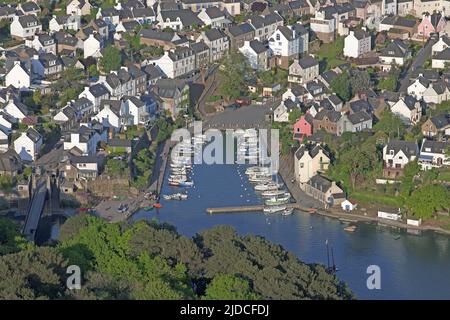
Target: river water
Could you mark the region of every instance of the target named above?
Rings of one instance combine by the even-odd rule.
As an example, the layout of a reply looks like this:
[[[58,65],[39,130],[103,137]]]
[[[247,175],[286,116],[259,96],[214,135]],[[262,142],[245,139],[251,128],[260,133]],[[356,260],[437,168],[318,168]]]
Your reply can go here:
[[[333,247],[335,262],[339,270],[336,275],[347,283],[359,299],[450,299],[450,237],[430,232],[423,232],[420,236],[390,228],[366,223],[358,223],[356,231],[351,234],[343,230],[346,225],[335,219],[305,213],[297,212],[289,216],[273,215],[268,216],[261,213],[235,213],[211,215],[206,213],[206,208],[211,207],[246,205],[262,203],[245,177],[245,166],[233,165],[195,165],[193,171],[194,187],[184,189],[168,186],[166,177],[161,194],[169,194],[186,190],[189,196],[187,201],[161,201],[163,208],[149,212],[141,211],[132,216],[130,220],[153,219],[170,223],[175,226],[181,234],[190,237],[203,230],[221,224],[231,225],[242,235],[250,234],[263,236],[297,255],[299,259],[307,263],[318,263],[327,264],[326,240]],[[367,268],[372,265],[380,266],[381,273],[381,289],[368,290],[367,285]]]

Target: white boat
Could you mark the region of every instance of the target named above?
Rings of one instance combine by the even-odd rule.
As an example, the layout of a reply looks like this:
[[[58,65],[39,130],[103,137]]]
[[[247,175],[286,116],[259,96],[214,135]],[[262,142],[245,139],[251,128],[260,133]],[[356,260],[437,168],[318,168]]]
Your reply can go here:
[[[284,211],[286,208],[286,206],[271,206],[267,207],[264,207],[263,210],[264,213],[274,213]]]
[[[283,216],[286,216],[291,215],[294,209],[292,208],[286,208],[282,213]]]
[[[174,193],[176,194],[168,195],[163,195],[163,198],[166,200],[185,200],[189,197],[185,194],[179,193]]]
[[[192,187],[194,185],[193,181],[180,181],[179,186],[184,187]]]
[[[250,177],[248,181],[252,183],[265,184],[263,183],[268,184],[272,181],[270,177]]]
[[[268,205],[277,205],[284,204],[288,203],[290,199],[290,195],[288,196],[284,195],[286,196],[278,197],[273,197],[269,199],[265,200],[265,204]]]
[[[254,166],[256,167],[250,167],[246,169],[245,173],[248,175],[256,173],[270,172],[270,168],[268,167]]]
[[[286,192],[282,190],[271,190],[269,191],[265,191],[261,193],[261,196],[265,198],[270,197],[274,197],[282,195]]]
[[[279,187],[275,184],[259,184],[254,187],[256,191],[262,191],[277,190],[278,188]]]

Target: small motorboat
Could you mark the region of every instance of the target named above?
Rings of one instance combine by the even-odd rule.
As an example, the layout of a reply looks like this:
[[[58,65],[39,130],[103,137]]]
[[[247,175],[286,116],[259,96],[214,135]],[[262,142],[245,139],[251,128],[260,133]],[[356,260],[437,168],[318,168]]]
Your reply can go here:
[[[350,232],[354,232],[356,229],[357,228],[356,225],[350,225],[352,226],[348,226],[344,228],[345,231]]]
[[[180,186],[180,182],[178,181],[169,181],[169,185],[172,186]]]
[[[150,211],[154,209],[155,208],[151,205],[147,205],[143,207],[143,210],[148,211]]]
[[[193,181],[180,181],[179,184],[179,186],[184,187],[192,187],[194,185]]]
[[[294,209],[292,208],[286,208],[282,213],[283,216],[287,216],[292,214]]]
[[[152,205],[154,206],[153,207],[158,209],[163,207],[162,206],[160,203],[156,203]]]

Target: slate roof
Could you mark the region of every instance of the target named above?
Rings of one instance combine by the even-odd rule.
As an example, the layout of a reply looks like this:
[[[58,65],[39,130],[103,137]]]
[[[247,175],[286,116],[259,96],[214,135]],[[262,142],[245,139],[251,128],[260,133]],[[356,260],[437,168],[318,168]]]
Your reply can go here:
[[[99,84],[95,84],[89,88],[89,89],[91,93],[94,97],[98,97],[102,96],[106,94],[109,94],[109,92],[106,87],[102,84],[98,83]]]
[[[450,125],[450,114],[440,114],[430,118],[430,121],[435,125],[437,129],[442,129]]]
[[[204,25],[203,21],[198,18],[195,14],[195,13],[188,9],[179,9],[181,10],[176,10],[164,11],[160,12],[162,20],[165,22],[168,18],[170,21],[174,21],[178,18],[180,19],[184,27],[185,26],[191,26],[195,24],[198,26],[200,26]]]
[[[336,123],[341,117],[341,113],[334,110],[331,110],[323,109],[316,114],[315,119],[318,120],[323,120],[325,116],[326,117],[332,122]]]
[[[313,158],[322,150],[323,153],[329,158],[330,158],[330,156],[328,152],[321,146],[317,144],[303,144],[296,150],[295,155],[295,157],[299,160],[303,157],[305,153],[309,153],[310,157]]]
[[[155,90],[156,94],[162,98],[172,98],[176,97],[177,92],[181,92],[187,83],[183,80],[175,79],[158,79],[155,85]]]
[[[384,48],[380,51],[382,56],[393,57],[405,57],[409,49],[408,48],[406,44],[402,41],[398,39],[395,39]]]
[[[256,31],[255,30],[251,24],[247,23],[245,23],[238,25],[234,25],[230,26],[228,30],[231,35],[235,37],[252,32]]]
[[[447,48],[442,51],[437,53],[433,58],[433,59],[437,60],[441,60],[450,61],[450,48]]]
[[[38,18],[34,15],[23,15],[25,16],[20,16],[18,19],[19,22],[23,28],[27,28],[34,27],[42,25],[41,24]]]
[[[161,31],[149,29],[144,29],[140,31],[139,35],[144,38],[171,42],[175,35],[175,32],[171,31]]]
[[[302,58],[298,60],[300,66],[304,69],[310,68],[318,65],[318,61],[313,57],[309,55],[307,56]]]
[[[347,117],[349,120],[353,125],[368,121],[372,119],[370,115],[367,112],[363,111],[359,111],[359,112],[348,114]]]
[[[268,50],[268,48],[261,42],[257,40],[253,40],[249,42],[250,47],[255,51],[255,53],[259,54]]]
[[[227,38],[227,36],[220,30],[216,28],[213,28],[204,32],[205,37],[210,41],[214,41],[223,38]]]
[[[308,182],[308,184],[314,188],[319,190],[324,193],[325,193],[330,189],[332,185],[332,181],[318,174],[315,174]]]
[[[449,147],[450,149],[450,144],[449,142],[439,141],[428,140],[424,140],[424,141],[421,148],[421,152],[428,152],[438,154],[445,154],[448,149]]]
[[[416,143],[414,142],[396,140],[392,140],[388,142],[387,147],[387,153],[391,150],[393,150],[395,155],[396,154],[401,150],[405,155],[409,157],[418,155],[418,147]]]
[[[22,168],[22,162],[18,154],[12,149],[8,149],[5,153],[0,153],[0,171],[5,172],[10,172],[10,173],[18,171]]]

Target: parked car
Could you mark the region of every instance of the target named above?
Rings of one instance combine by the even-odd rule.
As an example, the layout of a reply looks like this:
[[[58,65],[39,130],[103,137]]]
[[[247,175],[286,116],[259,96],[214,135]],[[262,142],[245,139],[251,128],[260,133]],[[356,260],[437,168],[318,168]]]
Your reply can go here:
[[[251,99],[248,97],[242,97],[237,99],[236,98],[235,103],[236,103],[242,106],[247,106],[251,104]]]

